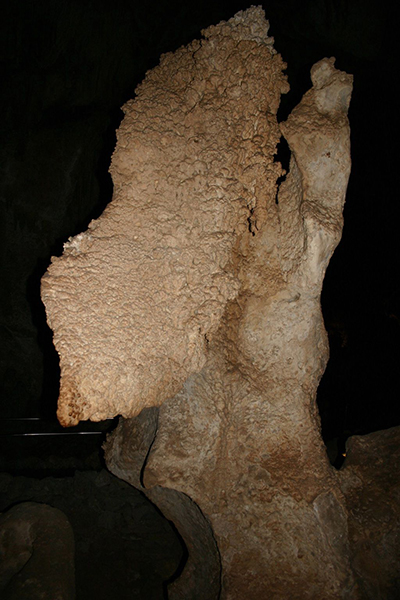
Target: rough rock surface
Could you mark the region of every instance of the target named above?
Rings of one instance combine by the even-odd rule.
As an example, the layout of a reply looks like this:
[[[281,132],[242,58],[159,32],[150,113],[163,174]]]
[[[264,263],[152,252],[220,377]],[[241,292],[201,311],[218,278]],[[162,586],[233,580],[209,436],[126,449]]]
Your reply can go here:
[[[346,504],[321,440],[315,396],[329,354],[319,301],[325,269],[341,235],[342,213],[350,167],[348,110],[353,78],[335,69],[333,59],[323,59],[311,71],[313,86],[280,129],[276,119],[280,94],[287,90],[281,57],[275,53],[262,9],[254,7],[204,32],[205,38],[162,58],[159,67],[147,74],[135,100],[127,104],[111,169],[115,186],[113,202],[87,232],[68,241],[63,256],[54,260],[43,282],[42,294],[61,362],[60,421],[67,426],[85,418],[100,419],[119,413],[132,418],[144,407],[161,405],[121,424],[106,446],[108,466],[114,473],[144,490],[174,522],[192,553],[186,569],[171,591],[171,597],[190,599],[332,599],[357,597],[349,556]],[[276,198],[277,178],[283,171],[273,157],[282,132],[292,151],[289,173]],[[197,550],[201,538],[213,576],[204,580],[204,556]]]
[[[0,516],[0,587],[1,597],[5,600],[74,600],[75,596],[74,548],[74,534],[66,515],[56,508],[43,504],[32,502],[25,502],[15,506]]]
[[[394,428],[362,436],[352,436],[347,442],[346,447],[347,455],[344,467],[339,473],[341,487],[346,499],[349,515],[349,536],[353,568],[358,579],[362,598],[366,600],[397,600],[400,595],[400,428]]]
[[[111,167],[114,186],[113,200],[101,217],[90,224],[88,231],[68,240],[62,258],[55,258],[42,281],[42,296],[60,357],[61,379],[58,414],[61,424],[72,425],[83,419],[101,420],[116,415],[135,416],[146,406],[160,404],[177,393],[189,375],[200,370],[206,362],[208,344],[217,329],[228,302],[237,296],[240,285],[237,275],[237,246],[241,236],[260,227],[265,218],[267,198],[274,197],[276,179],[281,173],[281,166],[272,160],[280,134],[275,115],[279,105],[280,94],[288,88],[282,69],[284,65],[267,35],[267,27],[253,16],[255,10],[204,32],[207,41],[197,41],[173,54],[166,54],[137,89],[137,97],[123,107],[125,117],[118,133],[118,141]]]

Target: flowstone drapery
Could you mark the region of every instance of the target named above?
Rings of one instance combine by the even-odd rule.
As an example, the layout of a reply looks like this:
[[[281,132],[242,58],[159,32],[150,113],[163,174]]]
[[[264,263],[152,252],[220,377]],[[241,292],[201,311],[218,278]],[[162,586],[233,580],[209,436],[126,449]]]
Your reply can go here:
[[[311,69],[312,87],[286,122],[278,125],[276,117],[281,93],[288,91],[281,57],[275,52],[262,9],[254,7],[202,33],[205,38],[162,58],[137,89],[137,97],[126,105],[111,168],[114,184],[114,198],[101,217],[90,224],[88,231],[69,240],[62,257],[54,259],[42,282],[42,295],[62,367],[58,416],[63,425],[73,425],[82,419],[98,420],[121,414],[125,418],[106,444],[106,461],[111,471],[144,491],[176,525],[188,547],[190,557],[181,577],[171,586],[170,597],[205,600],[221,597],[226,599],[357,598],[349,557],[346,506],[335,474],[328,462],[320,434],[315,394],[329,354],[319,301],[325,269],[342,233],[342,213],[350,167],[348,111],[353,77],[334,69],[334,59],[323,59]],[[281,135],[285,137],[292,152],[290,171],[277,193],[277,181],[283,169],[273,158]]]

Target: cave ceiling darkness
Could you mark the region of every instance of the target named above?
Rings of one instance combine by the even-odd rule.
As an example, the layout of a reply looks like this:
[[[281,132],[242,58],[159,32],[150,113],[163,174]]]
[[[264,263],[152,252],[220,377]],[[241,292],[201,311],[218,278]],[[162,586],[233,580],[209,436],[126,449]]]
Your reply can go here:
[[[99,216],[111,198],[112,186],[108,169],[121,116],[120,106],[131,97],[146,71],[157,65],[161,53],[173,50],[199,36],[200,29],[227,18],[250,5],[237,2],[189,3],[160,1],[149,3],[94,1],[72,2],[56,0],[31,3],[22,1],[10,2],[2,19],[1,164],[1,357],[0,370],[2,419],[45,416],[54,420],[59,382],[58,358],[54,350],[39,293],[40,279],[48,266],[51,255],[59,255],[67,238],[85,230],[90,220]],[[391,77],[395,71],[394,26],[389,11],[378,2],[320,0],[304,2],[274,0],[263,5],[275,40],[275,46],[289,66],[287,72],[291,90],[282,100],[278,118],[283,121],[309,87],[309,67],[324,56],[336,56],[336,67],[354,75],[354,91],[349,115],[352,132],[352,173],[348,189],[343,238],[329,266],[322,297],[325,320],[331,343],[331,360],[320,387],[319,402],[325,439],[376,430],[398,424],[400,305],[398,274],[399,258],[397,238],[398,205],[395,201],[393,133],[398,125]]]

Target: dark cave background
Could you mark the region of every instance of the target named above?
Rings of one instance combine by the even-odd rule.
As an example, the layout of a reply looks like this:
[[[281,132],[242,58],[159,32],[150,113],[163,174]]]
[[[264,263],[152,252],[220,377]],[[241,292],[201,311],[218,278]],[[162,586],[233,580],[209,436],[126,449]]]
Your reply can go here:
[[[135,87],[166,51],[172,51],[200,36],[200,30],[251,6],[243,0],[206,2],[113,0],[17,0],[8,4],[1,18],[1,104],[0,187],[1,343],[0,347],[1,431],[7,438],[8,455],[0,464],[3,471],[14,454],[10,434],[42,430],[58,432],[55,416],[59,376],[58,359],[40,298],[40,280],[53,254],[60,254],[67,238],[85,229],[92,218],[98,217],[112,197],[112,182],[107,170],[115,143],[115,132],[122,118],[121,105],[134,95]],[[288,64],[287,74],[292,90],[283,97],[278,120],[284,120],[310,86],[309,67],[324,56],[336,56],[336,67],[354,74],[354,90],[349,115],[352,133],[352,171],[348,189],[343,237],[328,268],[322,296],[323,311],[331,347],[331,358],[318,393],[323,435],[327,442],[400,424],[399,395],[400,294],[398,277],[399,257],[397,235],[399,208],[395,186],[395,142],[399,119],[394,85],[397,43],[394,17],[385,2],[375,0],[273,0],[263,3],[277,50]],[[93,443],[111,423],[98,426],[88,423],[78,430],[91,430]],[[44,457],[58,444],[55,435],[45,443]]]

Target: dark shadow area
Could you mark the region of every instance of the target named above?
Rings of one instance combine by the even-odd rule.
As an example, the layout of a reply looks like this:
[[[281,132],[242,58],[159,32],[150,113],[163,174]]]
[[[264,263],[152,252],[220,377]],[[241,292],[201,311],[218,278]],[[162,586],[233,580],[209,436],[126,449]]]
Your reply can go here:
[[[98,423],[84,421],[75,427],[65,429],[61,427],[54,417],[48,419],[38,417],[34,418],[0,418],[0,472],[5,472],[17,476],[24,476],[42,478],[46,476],[61,477],[67,473],[71,475],[76,471],[100,470],[105,468],[102,446],[106,436],[117,424],[118,419],[111,419]]]
[[[168,592],[168,587],[181,576],[184,569],[187,563],[189,557],[189,553],[186,545],[182,537],[177,529],[175,525],[172,521],[168,521],[170,525],[172,530],[179,541],[181,545],[182,551],[182,555],[177,568],[175,572],[167,579],[163,583],[163,591],[164,599],[168,600],[169,597]]]
[[[102,469],[101,471],[76,472],[73,476],[60,478],[48,477],[42,479],[12,476],[0,473],[0,513],[17,503],[27,501],[45,503],[63,511],[70,521],[75,536],[76,600],[161,600],[165,598],[164,581],[168,580],[181,563],[184,552],[181,543],[173,527],[141,492]]]
[[[291,153],[290,149],[286,140],[282,135],[277,146],[275,155],[274,156],[274,162],[279,162],[284,170],[286,172],[277,179],[277,186],[275,199],[275,203],[278,204],[279,202],[278,196],[281,183],[285,181],[290,169],[289,169]]]

